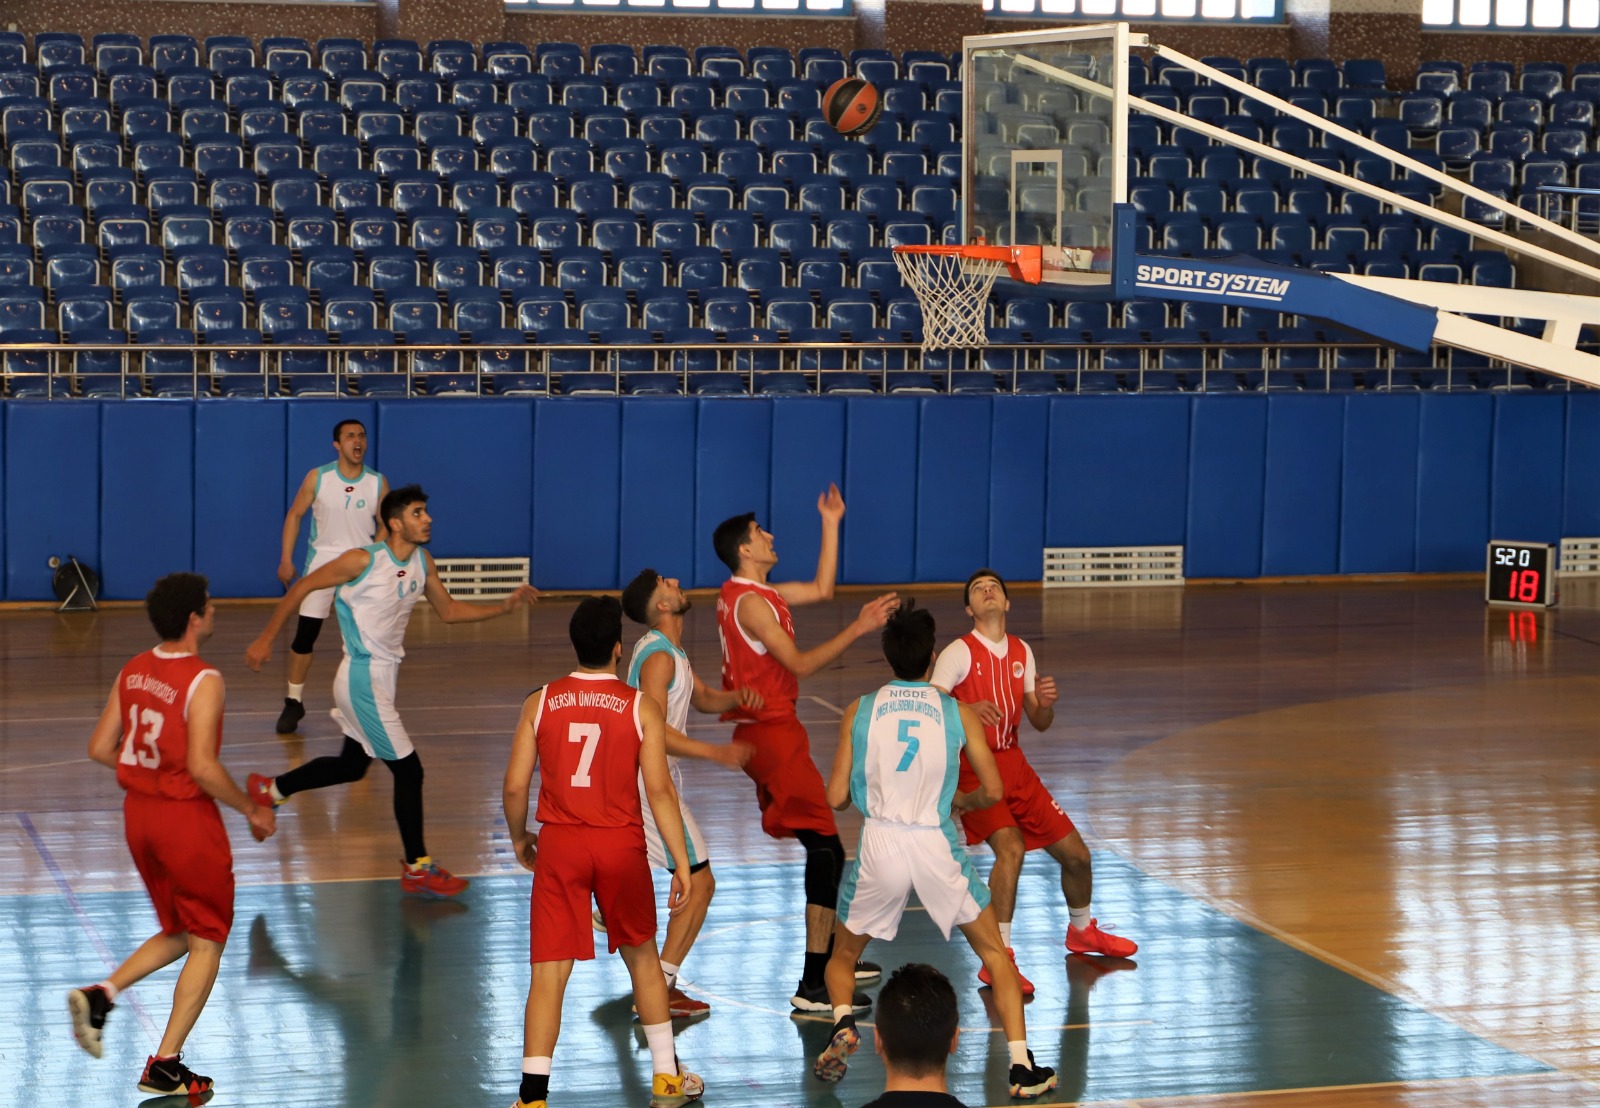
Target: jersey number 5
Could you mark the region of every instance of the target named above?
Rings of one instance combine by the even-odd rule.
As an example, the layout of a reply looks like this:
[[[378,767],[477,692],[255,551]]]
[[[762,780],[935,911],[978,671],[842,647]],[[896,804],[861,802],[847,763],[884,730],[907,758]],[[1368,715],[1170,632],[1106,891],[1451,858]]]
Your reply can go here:
[[[914,733],[918,726],[919,721],[912,719],[900,719],[898,726],[897,742],[906,744],[906,748],[896,768],[896,772],[904,772],[909,769],[919,750],[919,740]]]
[[[164,717],[158,712],[148,708],[141,710],[136,706],[130,706],[125,742],[119,760],[121,764],[138,765],[148,769],[157,769],[160,764],[160,752],[157,744],[164,725]],[[142,719],[145,729],[141,736],[138,729]],[[136,750],[136,740],[142,745]]]
[[[569,725],[568,741],[583,744],[577,768],[571,779],[571,787],[586,788],[591,786],[592,780],[589,772],[595,755],[598,741],[603,733],[599,724],[573,723]]]

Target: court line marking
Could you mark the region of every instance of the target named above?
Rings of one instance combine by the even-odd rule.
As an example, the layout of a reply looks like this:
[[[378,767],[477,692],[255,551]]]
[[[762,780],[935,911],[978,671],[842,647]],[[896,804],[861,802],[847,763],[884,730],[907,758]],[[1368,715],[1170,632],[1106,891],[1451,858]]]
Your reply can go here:
[[[813,702],[823,707],[832,712],[835,716],[842,717],[844,713],[844,709],[823,698],[808,693],[804,698]]]
[[[1347,1092],[1386,1089],[1403,1089],[1419,1086],[1441,1087],[1462,1086],[1468,1087],[1501,1084],[1540,1076],[1540,1074],[1521,1073],[1476,1076],[1427,1078],[1338,1085],[1233,1091],[1126,1099],[1064,1102],[1062,1108],[1153,1108],[1159,1105],[1170,1105],[1178,1108],[1185,1104],[1246,1097],[1262,1098],[1328,1092]]]
[[[16,817],[74,915],[109,972],[114,971],[119,965],[109,946],[78,899],[64,872],[43,840],[26,812],[18,812]],[[132,994],[131,989],[119,995],[119,1001],[124,997],[149,1037],[159,1045],[159,1037],[155,1023],[136,995]]]

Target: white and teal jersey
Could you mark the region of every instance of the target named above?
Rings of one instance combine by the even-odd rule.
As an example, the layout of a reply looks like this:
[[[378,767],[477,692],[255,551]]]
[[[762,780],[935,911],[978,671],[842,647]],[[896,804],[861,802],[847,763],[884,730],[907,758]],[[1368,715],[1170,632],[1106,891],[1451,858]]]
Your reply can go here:
[[[338,616],[345,651],[352,659],[397,663],[404,657],[403,640],[412,609],[423,596],[427,570],[426,555],[422,548],[417,548],[406,562],[397,561],[387,544],[377,543],[363,547],[372,556],[368,568],[358,577],[334,588],[334,606]]]
[[[957,784],[960,750],[965,739],[957,704],[952,697],[928,683],[895,681],[860,701],[852,726],[853,762],[850,789],[854,805],[870,820],[921,827],[951,827],[950,811]]]
[[[352,482],[343,477],[335,460],[315,470],[315,491],[311,508],[312,521],[308,542],[304,574],[308,574],[346,551],[372,543],[377,533],[382,475],[364,466],[361,475]]]
[[[632,654],[626,682],[636,689],[640,687],[640,677],[643,665],[650,656],[657,653],[668,653],[674,661],[674,673],[669,683],[666,710],[666,724],[685,734],[693,693],[693,675],[686,653],[659,630],[649,630],[637,641]]]

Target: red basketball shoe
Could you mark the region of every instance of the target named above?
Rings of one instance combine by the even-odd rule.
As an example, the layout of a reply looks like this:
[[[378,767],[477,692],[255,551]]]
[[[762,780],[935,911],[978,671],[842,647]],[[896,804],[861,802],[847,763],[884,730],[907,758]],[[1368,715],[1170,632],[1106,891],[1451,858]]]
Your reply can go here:
[[[1035,991],[1035,986],[1024,976],[1018,970],[1018,975],[1021,985],[1021,992],[1024,997],[1031,997]],[[978,971],[978,978],[982,984],[992,986],[993,981],[988,969],[985,965]],[[1014,967],[1016,963],[1013,948],[1007,947],[1006,952]]]
[[[1097,954],[1110,957],[1125,958],[1131,957],[1138,949],[1137,944],[1119,936],[1107,934],[1099,929],[1095,919],[1091,919],[1087,926],[1080,929],[1069,925],[1064,942],[1068,950],[1074,953]]]
[[[404,863],[401,881],[403,892],[441,898],[458,895],[469,886],[470,881],[456,876],[434,863],[430,862],[414,868]]]

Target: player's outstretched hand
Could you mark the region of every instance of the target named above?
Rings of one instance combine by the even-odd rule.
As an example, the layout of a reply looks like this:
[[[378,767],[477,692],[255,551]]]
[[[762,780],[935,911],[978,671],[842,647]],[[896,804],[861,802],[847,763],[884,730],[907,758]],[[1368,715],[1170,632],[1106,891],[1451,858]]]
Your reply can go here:
[[[736,704],[740,707],[756,710],[764,708],[764,699],[759,692],[751,688],[746,687],[735,690]]]
[[[295,570],[292,562],[286,559],[281,562],[277,572],[278,578],[286,590],[289,587],[295,576]]]
[[[1035,690],[1035,695],[1040,708],[1051,708],[1057,702],[1059,695],[1055,677],[1043,676],[1037,679]]]
[[[272,836],[276,830],[276,812],[271,808],[253,804],[247,816],[252,835],[256,841],[261,842]]]
[[[845,513],[845,504],[837,484],[830,484],[827,491],[819,495],[817,506],[819,513],[825,521],[832,523],[838,523]]]
[[[881,629],[898,606],[899,602],[897,593],[891,592],[875,599],[863,606],[857,621],[857,626],[861,634]]]
[[[539,595],[538,590],[529,584],[524,584],[517,587],[503,602],[505,612],[510,613],[520,606],[530,606],[538,601]]]
[[[985,727],[999,726],[1003,721],[1003,716],[995,703],[991,701],[970,702],[967,706],[972,709]]]
[[[741,742],[731,742],[723,746],[715,748],[719,751],[719,761],[730,769],[742,769],[749,763],[756,749],[753,744]]]
[[[675,869],[672,874],[671,885],[668,898],[668,907],[669,915],[675,915],[686,905],[693,874],[681,869]]]
[[[529,831],[524,839],[513,844],[516,857],[520,865],[525,869],[531,872],[536,872],[537,835]]]
[[[245,654],[245,660],[247,665],[251,670],[259,672],[272,655],[272,643],[270,639],[258,638],[247,647]]]

